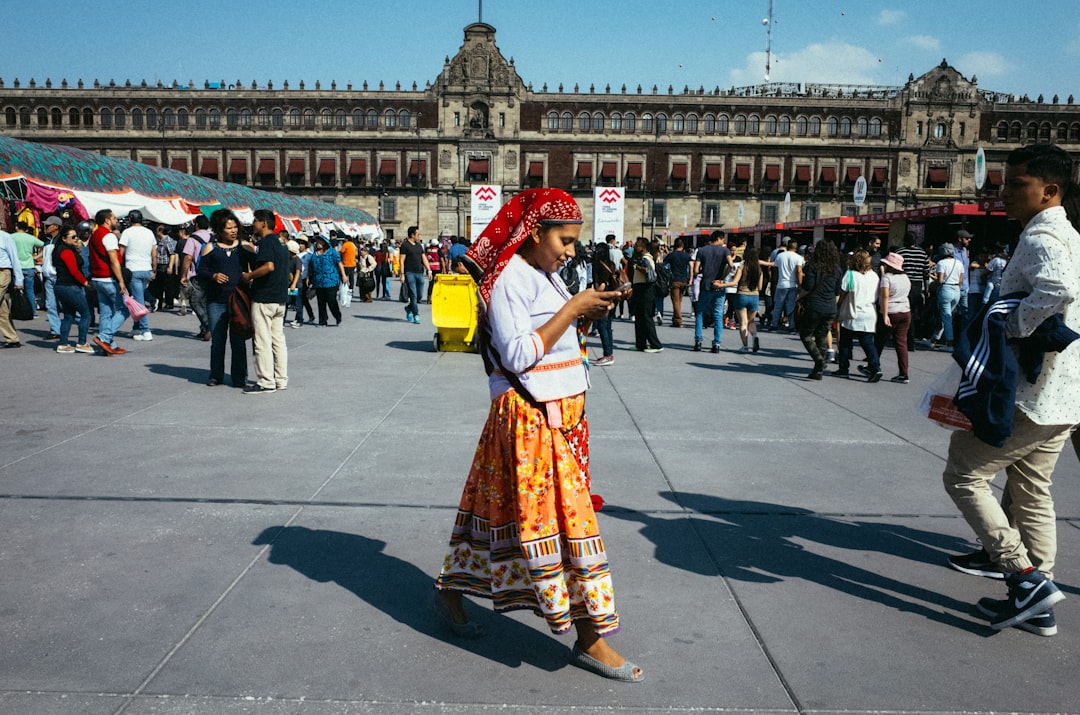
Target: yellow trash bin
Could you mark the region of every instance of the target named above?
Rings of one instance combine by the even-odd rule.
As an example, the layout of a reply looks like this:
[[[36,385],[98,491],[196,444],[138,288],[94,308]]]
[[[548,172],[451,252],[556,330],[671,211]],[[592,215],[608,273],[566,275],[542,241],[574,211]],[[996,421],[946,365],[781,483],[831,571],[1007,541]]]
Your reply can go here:
[[[476,282],[468,274],[436,274],[431,301],[432,324],[438,329],[433,338],[435,351],[476,352],[474,342],[478,325],[478,302]]]

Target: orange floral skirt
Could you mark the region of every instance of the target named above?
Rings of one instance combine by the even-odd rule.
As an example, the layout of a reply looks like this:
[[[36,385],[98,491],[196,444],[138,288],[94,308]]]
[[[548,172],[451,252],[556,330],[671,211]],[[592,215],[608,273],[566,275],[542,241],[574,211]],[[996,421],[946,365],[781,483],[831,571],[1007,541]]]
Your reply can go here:
[[[496,611],[530,609],[544,617],[553,633],[566,633],[577,619],[590,619],[599,635],[608,635],[618,630],[610,570],[590,497],[588,463],[588,425],[584,413],[584,394],[560,400],[563,428],[551,429],[543,415],[511,389],[493,400],[462,495],[448,551],[435,587],[492,599]]]

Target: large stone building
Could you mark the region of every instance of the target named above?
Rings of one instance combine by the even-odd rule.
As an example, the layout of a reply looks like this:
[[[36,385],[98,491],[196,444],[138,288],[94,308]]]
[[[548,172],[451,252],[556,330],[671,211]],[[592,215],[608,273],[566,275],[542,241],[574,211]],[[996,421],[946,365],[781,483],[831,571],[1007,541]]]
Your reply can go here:
[[[21,139],[69,145],[206,176],[351,205],[379,216],[388,233],[418,222],[428,233],[468,234],[471,184],[500,184],[507,194],[540,184],[561,187],[576,195],[589,219],[594,185],[626,186],[625,234],[704,232],[716,227],[806,220],[855,213],[851,190],[860,175],[868,181],[867,212],[973,200],[998,191],[1008,150],[1033,141],[1053,141],[1080,151],[1080,108],[1068,101],[1018,98],[985,90],[943,62],[902,87],[772,84],[741,88],[532,86],[496,46],[494,27],[478,22],[465,28],[463,45],[425,87],[348,85],[280,86],[221,82],[185,85],[0,81],[0,130]],[[975,155],[980,146],[987,152],[987,180],[981,192],[975,188]]]

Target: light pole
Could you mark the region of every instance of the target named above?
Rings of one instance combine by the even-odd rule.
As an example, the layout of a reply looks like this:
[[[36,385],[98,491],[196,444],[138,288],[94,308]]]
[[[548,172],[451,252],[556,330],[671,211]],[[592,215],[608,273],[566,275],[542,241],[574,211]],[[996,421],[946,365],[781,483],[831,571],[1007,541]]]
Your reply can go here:
[[[416,119],[417,157],[416,198],[416,226],[420,226],[421,185],[425,177],[424,169],[426,164],[421,158],[421,133],[420,122],[422,114],[417,111]]]
[[[159,121],[157,129],[161,135],[161,164],[162,168],[167,168],[167,154],[165,137],[166,139],[166,124],[163,116]]]

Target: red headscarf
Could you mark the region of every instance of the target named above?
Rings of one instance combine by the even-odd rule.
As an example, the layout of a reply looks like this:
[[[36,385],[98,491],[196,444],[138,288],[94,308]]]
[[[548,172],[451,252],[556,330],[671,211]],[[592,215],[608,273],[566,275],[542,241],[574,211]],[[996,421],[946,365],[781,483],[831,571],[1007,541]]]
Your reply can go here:
[[[583,223],[581,210],[573,198],[565,191],[554,187],[524,190],[504,205],[465,254],[464,259],[479,287],[480,298],[486,308],[495,281],[537,224],[579,224]]]

